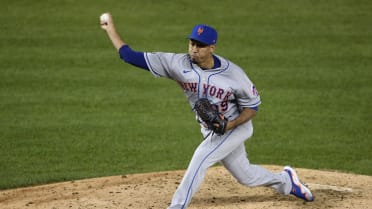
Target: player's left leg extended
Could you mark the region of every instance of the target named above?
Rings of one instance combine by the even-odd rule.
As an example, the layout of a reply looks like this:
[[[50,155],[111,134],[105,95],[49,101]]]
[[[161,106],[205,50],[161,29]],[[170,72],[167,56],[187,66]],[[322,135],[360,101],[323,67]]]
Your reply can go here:
[[[248,160],[244,143],[242,143],[239,147],[232,152],[225,158],[221,162],[225,167],[237,180],[240,183],[247,186],[269,186],[273,188],[280,193],[285,194],[289,194],[291,187],[291,181],[287,173],[284,171],[280,173],[274,173],[258,165],[250,164],[249,160]]]
[[[291,194],[297,197],[306,201],[314,201],[314,197],[309,188],[304,184],[300,181],[295,170],[288,166],[286,166],[282,172],[278,173],[274,173],[260,166],[256,165],[250,164],[246,154],[244,143],[242,143],[237,149],[232,152],[225,158],[221,162],[240,183],[247,186],[269,186],[273,188],[278,192],[286,195]]]

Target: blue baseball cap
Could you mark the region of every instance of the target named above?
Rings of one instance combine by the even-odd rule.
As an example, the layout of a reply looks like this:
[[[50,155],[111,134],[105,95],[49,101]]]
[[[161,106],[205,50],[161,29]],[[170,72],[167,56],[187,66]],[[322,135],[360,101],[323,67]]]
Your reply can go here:
[[[189,34],[189,39],[195,40],[205,44],[208,45],[213,45],[217,43],[217,32],[213,27],[203,24],[199,24],[195,26],[194,27],[190,35]]]

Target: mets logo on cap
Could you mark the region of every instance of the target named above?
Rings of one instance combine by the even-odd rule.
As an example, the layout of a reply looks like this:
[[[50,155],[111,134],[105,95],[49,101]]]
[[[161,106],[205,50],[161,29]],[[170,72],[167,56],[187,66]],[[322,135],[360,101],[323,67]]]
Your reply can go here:
[[[197,31],[197,32],[199,36],[204,32],[204,28],[200,26]]]

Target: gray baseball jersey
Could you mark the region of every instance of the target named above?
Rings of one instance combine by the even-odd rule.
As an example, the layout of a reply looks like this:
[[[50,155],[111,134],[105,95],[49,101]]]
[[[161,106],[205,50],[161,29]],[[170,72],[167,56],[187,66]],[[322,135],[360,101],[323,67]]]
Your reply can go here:
[[[221,66],[216,69],[203,70],[197,65],[190,61],[188,54],[162,53],[163,52],[149,53],[144,53],[147,66],[154,75],[158,77],[166,77],[175,80],[182,88],[192,108],[195,102],[200,98],[207,98],[230,120],[234,119],[238,117],[242,108],[255,108],[261,103],[259,93],[251,81],[240,67],[222,57],[215,55],[221,61]],[[185,209],[189,204],[193,196],[198,189],[205,175],[208,168],[218,162],[221,162],[240,183],[249,186],[255,186],[268,185],[275,189],[280,193],[289,194],[291,187],[291,183],[287,174],[283,172],[275,174],[257,165],[250,164],[247,157],[244,143],[253,133],[253,127],[251,120],[233,129],[228,131],[222,136],[211,134],[205,127],[201,125],[201,131],[205,138],[195,151],[180,185],[174,195],[169,209]]]
[[[240,108],[252,108],[256,107],[261,103],[259,95],[257,90],[251,81],[243,71],[242,69],[233,63],[221,57],[216,55],[222,65],[216,69],[203,70],[197,65],[191,62],[187,54],[164,53],[158,52],[156,53],[145,53],[145,59],[150,70],[155,76],[166,77],[177,81],[182,88],[191,106],[193,107],[195,102],[200,98],[208,98],[211,102],[217,106],[219,111],[225,115],[228,119],[233,119],[239,115]]]

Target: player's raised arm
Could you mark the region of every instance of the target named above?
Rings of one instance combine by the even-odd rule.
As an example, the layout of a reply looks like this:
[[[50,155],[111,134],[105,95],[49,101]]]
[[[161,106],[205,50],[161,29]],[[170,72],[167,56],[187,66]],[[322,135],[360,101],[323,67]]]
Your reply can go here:
[[[119,51],[120,48],[124,45],[126,45],[126,43],[122,40],[120,36],[117,32],[113,21],[112,15],[109,13],[105,13],[100,16],[100,22],[101,28],[107,32],[107,34],[115,48]]]
[[[107,32],[107,34],[111,41],[114,46],[119,53],[120,54],[120,58],[126,62],[137,67],[147,70],[149,70],[149,69],[145,60],[143,52],[137,52],[132,50],[122,39],[116,30],[113,20],[112,15],[109,13],[105,13],[100,16],[100,22],[101,28]]]

